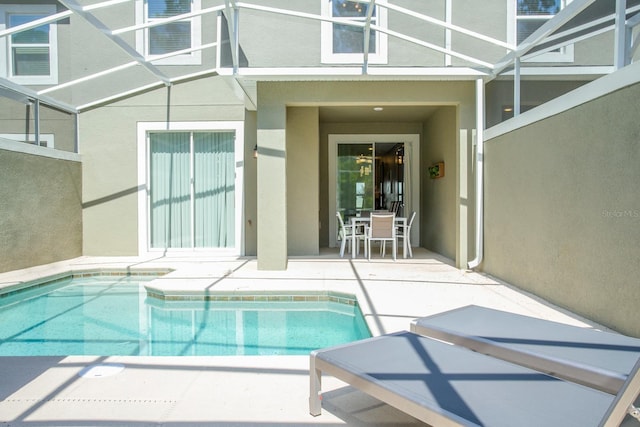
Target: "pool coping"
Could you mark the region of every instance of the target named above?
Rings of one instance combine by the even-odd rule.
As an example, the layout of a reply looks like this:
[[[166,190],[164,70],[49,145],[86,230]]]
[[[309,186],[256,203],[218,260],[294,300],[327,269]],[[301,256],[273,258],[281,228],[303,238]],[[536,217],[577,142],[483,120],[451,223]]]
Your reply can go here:
[[[333,302],[350,306],[359,307],[357,295],[350,293],[327,290],[306,290],[302,291],[288,290],[238,290],[180,289],[164,289],[160,286],[156,286],[153,282],[162,283],[162,277],[176,270],[171,269],[145,268],[138,269],[106,268],[93,268],[89,269],[75,269],[50,275],[43,276],[32,280],[8,284],[0,285],[0,300],[19,293],[53,285],[60,282],[76,278],[95,277],[129,277],[133,276],[148,277],[152,276],[157,277],[144,285],[148,297],[158,301],[168,302],[179,301],[244,302]]]
[[[55,284],[62,281],[75,278],[104,276],[108,277],[147,276],[162,276],[170,273],[174,269],[143,268],[139,269],[103,268],[92,268],[88,269],[72,269],[54,274],[46,275],[30,280],[0,284],[0,299],[8,297],[20,292],[28,290],[34,290],[38,288]]]

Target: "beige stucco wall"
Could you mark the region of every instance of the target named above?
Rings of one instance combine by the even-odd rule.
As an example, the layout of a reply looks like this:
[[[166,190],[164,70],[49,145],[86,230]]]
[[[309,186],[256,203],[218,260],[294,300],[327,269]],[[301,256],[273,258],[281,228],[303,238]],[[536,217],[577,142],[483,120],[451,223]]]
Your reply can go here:
[[[287,112],[287,201],[287,235],[293,237],[289,240],[288,251],[289,255],[319,255],[319,199],[318,195],[319,183],[319,167],[318,156],[319,150],[318,107],[288,107]]]
[[[574,108],[558,115],[495,138],[486,142],[485,224],[484,271],[596,321],[628,334],[640,336],[640,316],[637,293],[640,270],[640,190],[640,124],[637,107],[640,96],[640,83]]]
[[[221,79],[203,79],[197,81],[176,85],[171,88],[158,90],[80,114],[80,149],[84,165],[83,190],[84,254],[109,256],[118,255],[138,255],[138,147],[137,122],[159,122],[244,120],[244,106],[235,100],[231,87]],[[250,152],[254,148],[245,146],[245,157],[252,161],[245,164],[255,168]]]
[[[81,205],[82,179],[82,164],[77,160],[64,160],[0,149],[0,231],[0,272],[10,271],[72,258],[82,255],[82,209]],[[49,149],[35,147],[36,150],[45,151]]]
[[[257,137],[256,133],[257,121],[257,115],[255,111],[245,111],[245,128],[244,130],[245,142],[244,195],[244,252],[246,256],[255,256],[257,253],[257,201],[255,196],[257,192],[257,159],[253,158],[253,151],[257,144]]]
[[[280,247],[273,247],[275,239],[287,234],[287,243],[292,247],[299,244],[297,235],[288,234],[287,218],[280,218],[281,212],[273,207],[274,199],[286,204],[295,202],[287,192],[287,187],[278,190],[276,185],[270,185],[272,192],[264,204],[272,209],[261,209],[260,201],[264,196],[260,188],[264,181],[271,180],[277,183],[281,180],[283,162],[278,161],[280,147],[284,147],[288,130],[282,115],[288,107],[314,107],[324,105],[356,105],[386,103],[401,105],[457,105],[456,125],[469,136],[475,127],[475,92],[473,82],[392,82],[360,81],[344,82],[259,82],[258,87],[258,148],[271,156],[264,161],[258,158],[258,215],[260,226],[266,223],[270,225],[268,230],[258,229],[258,259],[264,268],[286,268],[286,261],[279,259],[286,250]],[[322,123],[320,129],[320,152],[306,151],[313,162],[320,162],[320,185],[309,189],[310,193],[305,197],[320,199],[320,230],[328,230],[331,213],[322,210],[328,206],[328,196],[322,188],[326,173],[326,138],[329,133],[423,133],[423,123],[376,123],[372,124]],[[472,242],[474,195],[472,191],[467,191],[474,176],[470,174],[464,176],[464,185],[457,181],[454,190],[454,196],[461,188],[465,190],[464,199],[465,210],[452,215],[456,223],[456,248],[461,249],[455,254],[459,265],[464,266],[473,253],[468,249]],[[317,218],[307,217],[306,230],[316,229]],[[469,159],[472,152],[470,138],[464,140]],[[460,138],[454,134],[448,142],[454,146],[460,143]],[[325,231],[320,231],[319,245],[327,238]],[[262,238],[269,241],[261,251]],[[285,177],[286,182],[295,182],[289,177]],[[265,161],[270,162],[261,173]],[[465,158],[464,169],[470,160]],[[452,170],[455,176],[456,166]]]
[[[424,173],[421,173],[422,196],[422,216],[421,239],[423,247],[455,260],[456,255],[456,185],[458,180],[456,139],[457,127],[457,116],[455,107],[441,107],[434,113],[424,125],[425,132],[422,156],[422,162],[424,166]],[[443,178],[430,179],[426,168],[438,162],[444,161],[445,167],[445,174]]]

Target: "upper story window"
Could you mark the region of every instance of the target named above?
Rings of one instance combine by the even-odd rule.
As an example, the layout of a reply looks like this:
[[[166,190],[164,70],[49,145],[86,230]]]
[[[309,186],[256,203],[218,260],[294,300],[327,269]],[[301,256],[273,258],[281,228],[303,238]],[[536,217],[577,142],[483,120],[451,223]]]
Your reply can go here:
[[[0,48],[0,55],[7,59],[6,66],[0,68],[0,76],[19,84],[31,85],[50,84],[57,84],[58,74],[57,47],[57,24],[45,24],[11,34],[2,41]],[[47,5],[0,5],[0,30],[17,27],[53,14],[56,12],[55,6]]]
[[[549,20],[555,16],[570,0],[516,0],[516,17],[515,40],[517,44],[521,43]],[[533,57],[528,61],[535,62],[568,62],[573,61],[573,46],[567,46]]]
[[[322,63],[363,63],[364,54],[364,28],[362,27],[331,22],[322,22]],[[341,19],[365,23],[367,15],[367,4],[346,0],[323,0],[322,7],[322,15],[337,19]],[[372,29],[369,36],[368,62],[383,64],[387,62],[387,35]],[[387,23],[386,9],[376,5],[371,16],[371,25],[386,27]]]
[[[200,46],[201,40],[200,16],[177,21],[172,21],[164,24],[148,27],[143,31],[139,31],[137,37],[137,49],[144,54],[146,58],[152,60],[157,57]],[[148,23],[193,12],[200,9],[200,0],[137,0],[137,17],[138,23]],[[167,65],[200,64],[201,59],[200,50],[176,55],[154,61],[154,64]]]

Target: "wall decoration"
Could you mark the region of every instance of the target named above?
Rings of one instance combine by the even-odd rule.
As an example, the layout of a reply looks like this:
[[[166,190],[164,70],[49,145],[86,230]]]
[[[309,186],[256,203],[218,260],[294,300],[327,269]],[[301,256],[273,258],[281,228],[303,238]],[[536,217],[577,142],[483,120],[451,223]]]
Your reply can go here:
[[[445,172],[444,167],[444,162],[439,162],[432,165],[434,166],[428,167],[429,176],[431,179],[435,179],[444,177]]]

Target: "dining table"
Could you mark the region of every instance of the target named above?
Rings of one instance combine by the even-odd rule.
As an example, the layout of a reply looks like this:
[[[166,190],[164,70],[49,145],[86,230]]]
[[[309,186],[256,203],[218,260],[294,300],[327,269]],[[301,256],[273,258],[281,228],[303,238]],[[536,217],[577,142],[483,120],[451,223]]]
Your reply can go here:
[[[365,225],[370,224],[371,218],[368,214],[367,216],[354,216],[350,218],[350,221],[354,231],[352,234],[352,243],[351,247],[352,251],[352,258],[356,258],[357,254],[358,236],[355,232],[356,227],[360,225]],[[405,230],[407,225],[407,218],[403,217],[395,216],[395,225],[401,227]],[[402,248],[402,252],[403,258],[407,258],[407,239],[402,239],[403,243]]]

